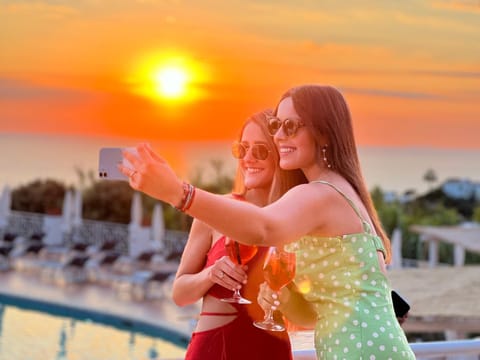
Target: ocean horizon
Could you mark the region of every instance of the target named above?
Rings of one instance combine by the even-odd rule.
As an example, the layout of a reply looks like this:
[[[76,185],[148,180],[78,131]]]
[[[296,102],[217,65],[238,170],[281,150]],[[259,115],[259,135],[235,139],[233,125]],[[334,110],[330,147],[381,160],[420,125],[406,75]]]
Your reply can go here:
[[[38,180],[52,179],[74,186],[80,185],[76,169],[80,169],[84,172],[93,171],[96,176],[98,165],[98,152],[101,147],[126,147],[133,146],[142,140],[128,138],[98,137],[70,135],[18,134],[2,133],[0,137],[0,172],[0,189],[7,185],[12,188]],[[431,187],[422,179],[429,168],[436,172],[438,185],[449,179],[468,179],[480,183],[480,149],[448,149],[413,147],[391,147],[359,146],[359,154],[365,178],[369,189],[378,186],[383,190],[401,194],[412,189],[419,194],[426,191]],[[162,154],[182,177],[191,178],[200,172],[205,180],[211,179],[214,172],[212,161],[222,161],[224,165],[222,171],[225,175],[234,175],[235,162],[230,153],[230,141],[187,142],[154,140],[150,142],[154,148]]]

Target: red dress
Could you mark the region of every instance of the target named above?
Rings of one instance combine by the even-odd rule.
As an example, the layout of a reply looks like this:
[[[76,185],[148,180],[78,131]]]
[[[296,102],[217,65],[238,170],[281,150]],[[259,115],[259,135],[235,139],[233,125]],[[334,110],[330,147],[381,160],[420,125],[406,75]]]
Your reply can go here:
[[[248,262],[248,282],[242,287],[241,292],[244,297],[252,301],[251,305],[231,304],[236,308],[237,316],[234,320],[220,327],[200,332],[194,332],[186,353],[186,360],[264,360],[268,359],[285,360],[292,360],[292,352],[288,332],[272,332],[259,329],[253,325],[253,321],[264,319],[264,312],[256,301],[260,284],[264,281],[262,269],[265,256],[268,248],[260,247],[254,258]],[[226,255],[225,244],[225,235],[214,244],[208,253],[205,267],[212,265],[216,260]],[[208,294],[217,298],[231,297],[233,291],[216,284],[210,288]],[[208,316],[209,312],[202,315]]]

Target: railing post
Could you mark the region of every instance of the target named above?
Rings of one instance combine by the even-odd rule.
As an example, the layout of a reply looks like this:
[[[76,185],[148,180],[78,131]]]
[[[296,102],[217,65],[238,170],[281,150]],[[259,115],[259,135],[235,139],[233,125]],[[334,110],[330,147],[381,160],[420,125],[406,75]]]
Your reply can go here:
[[[462,246],[458,244],[455,244],[454,247],[454,266],[463,266],[465,262],[465,248]]]
[[[428,241],[429,252],[428,257],[429,255],[429,268],[433,268],[437,267],[439,260],[438,247],[438,241],[436,238],[430,237],[424,237],[424,240]]]

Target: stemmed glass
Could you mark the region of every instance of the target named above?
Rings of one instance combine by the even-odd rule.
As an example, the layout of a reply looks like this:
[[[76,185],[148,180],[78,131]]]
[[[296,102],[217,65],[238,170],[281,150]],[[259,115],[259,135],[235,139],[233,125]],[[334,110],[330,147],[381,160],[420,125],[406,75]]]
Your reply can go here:
[[[225,245],[227,253],[231,261],[239,265],[244,265],[254,257],[258,250],[257,246],[251,245],[247,245],[241,244],[231,239],[227,239]],[[245,304],[251,304],[252,302],[241,295],[239,289],[235,289],[232,297],[228,298],[222,298],[221,301],[232,303]]]
[[[295,253],[285,252],[282,248],[274,247],[270,247],[266,256],[263,270],[265,279],[268,285],[272,290],[277,291],[281,290],[285,286],[292,281],[295,275]],[[271,331],[281,331],[286,330],[284,326],[278,323],[276,323],[273,317],[273,311],[269,308],[266,313],[263,321],[255,321],[254,325],[259,328]]]

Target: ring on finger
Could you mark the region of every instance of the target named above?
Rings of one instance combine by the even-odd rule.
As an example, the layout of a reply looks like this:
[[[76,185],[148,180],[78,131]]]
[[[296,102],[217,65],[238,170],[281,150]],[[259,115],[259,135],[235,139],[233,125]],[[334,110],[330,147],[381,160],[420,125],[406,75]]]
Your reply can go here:
[[[220,270],[218,274],[218,276],[221,280],[224,276],[224,272]]]

